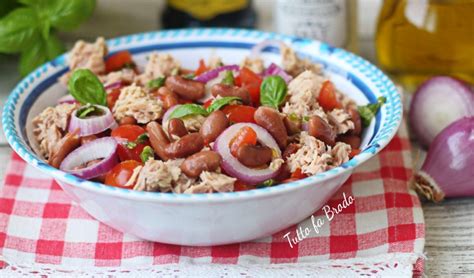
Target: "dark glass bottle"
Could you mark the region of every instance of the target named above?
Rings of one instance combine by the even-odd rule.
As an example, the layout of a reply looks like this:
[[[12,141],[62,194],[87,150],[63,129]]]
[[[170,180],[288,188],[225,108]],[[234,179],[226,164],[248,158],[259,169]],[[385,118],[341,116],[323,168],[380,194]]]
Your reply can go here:
[[[252,4],[252,0],[168,0],[161,18],[162,22],[162,27],[166,29],[173,28],[198,27],[224,27],[247,28],[254,28],[256,23],[257,16]]]

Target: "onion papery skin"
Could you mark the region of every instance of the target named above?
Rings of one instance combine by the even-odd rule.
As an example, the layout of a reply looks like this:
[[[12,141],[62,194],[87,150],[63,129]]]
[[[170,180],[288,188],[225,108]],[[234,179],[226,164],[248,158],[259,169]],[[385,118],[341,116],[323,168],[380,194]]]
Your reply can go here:
[[[446,76],[438,76],[428,80],[421,85],[415,93],[411,102],[410,107],[409,118],[410,126],[419,142],[423,147],[428,148],[431,143],[437,134],[451,123],[461,118],[466,117],[474,116],[474,94],[470,88],[464,83],[456,79]]]
[[[106,130],[116,128],[117,124],[111,112],[108,107],[103,106],[99,105],[93,105],[103,110],[104,114],[99,116],[95,116],[83,119],[77,117],[77,111],[84,107],[81,107],[72,113],[68,128],[69,132],[77,132],[78,136],[82,136],[81,137],[100,133]]]
[[[276,142],[269,132],[263,128],[255,124],[249,123],[238,123],[227,128],[214,142],[213,149],[221,155],[222,159],[221,168],[228,174],[250,185],[255,185],[272,178],[278,175],[280,169],[273,170],[268,168],[260,169],[255,169],[247,167],[239,162],[230,152],[229,144],[242,127],[250,127],[256,132],[258,141],[263,145],[267,146],[275,150],[279,158],[281,158],[281,152]]]
[[[444,197],[467,197],[474,196],[474,117],[466,117],[452,123],[439,134],[435,138],[429,149],[428,154],[420,171],[415,175],[414,180],[415,189],[428,199],[438,202],[444,199]]]
[[[68,155],[66,157],[62,162],[60,166],[60,170],[70,173],[80,178],[89,179],[97,177],[106,173],[119,163],[119,159],[117,153],[117,149],[118,143],[113,137],[103,137],[88,143],[76,149]],[[103,160],[88,167],[76,170],[74,168],[96,159],[101,159]]]

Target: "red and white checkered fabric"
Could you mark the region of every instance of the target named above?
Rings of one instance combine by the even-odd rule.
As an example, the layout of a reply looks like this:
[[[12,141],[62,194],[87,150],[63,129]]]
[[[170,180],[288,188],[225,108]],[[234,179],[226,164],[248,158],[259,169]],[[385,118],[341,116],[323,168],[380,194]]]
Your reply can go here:
[[[117,231],[92,218],[68,197],[53,180],[28,165],[15,154],[11,158],[0,199],[0,253],[4,266],[11,262],[20,262],[24,264],[48,264],[72,267],[91,267],[148,266],[168,264],[187,264],[208,263],[241,265],[290,263],[303,264],[330,260],[381,256],[390,253],[403,253],[422,254],[424,243],[424,220],[418,196],[406,186],[412,172],[410,145],[405,128],[403,125],[398,134],[382,152],[359,168],[327,204],[334,206],[342,202],[343,194],[354,197],[354,203],[337,215],[330,221],[325,221],[317,235],[309,219],[267,238],[244,243],[212,247],[190,247],[148,242]],[[284,235],[289,231],[293,237],[299,227],[312,229],[309,236],[291,248]],[[415,274],[422,273],[423,262],[420,258],[413,269]],[[324,212],[318,211],[314,216],[325,218]]]

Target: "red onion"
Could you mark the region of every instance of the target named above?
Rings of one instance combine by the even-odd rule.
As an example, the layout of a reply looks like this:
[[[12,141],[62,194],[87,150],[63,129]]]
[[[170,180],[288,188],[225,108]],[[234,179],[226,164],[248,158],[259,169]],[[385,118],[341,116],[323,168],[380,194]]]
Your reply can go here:
[[[421,85],[416,92],[412,100],[410,110],[410,125],[422,146],[428,147],[438,133],[451,123],[463,117],[474,116],[474,94],[468,86],[460,81],[450,77],[442,76],[438,76],[430,79]]]
[[[246,126],[251,128],[256,132],[258,140],[262,144],[271,148],[277,152],[278,157],[281,157],[281,152],[276,142],[267,130],[255,124],[249,123],[238,123],[227,128],[214,142],[213,149],[220,154],[222,158],[222,162],[221,166],[226,173],[251,185],[259,184],[264,181],[275,177],[278,173],[279,169],[272,170],[268,167],[263,169],[255,169],[247,167],[242,164],[231,154],[229,146],[230,141],[234,138],[241,128]]]
[[[263,75],[264,77],[272,75],[277,75],[281,77],[285,80],[286,83],[289,83],[292,79],[292,77],[288,74],[280,67],[274,63],[271,63],[269,67],[264,71]]]
[[[123,86],[122,81],[117,81],[119,82],[116,82],[109,84],[104,87],[105,90],[107,91],[122,87]]]
[[[163,116],[162,121],[163,126],[165,126],[165,123],[168,122],[169,117],[174,110],[180,106],[182,105],[179,104],[177,105],[175,105],[167,109]]]
[[[414,177],[414,185],[417,191],[423,195],[429,200],[440,201],[447,197],[461,197],[474,196],[474,117],[466,117],[452,123],[439,134],[435,138],[429,149],[427,157],[420,171]]]
[[[219,75],[220,72],[225,71],[231,70],[232,71],[237,71],[241,68],[237,65],[225,65],[212,70],[206,72],[196,77],[194,80],[204,83],[206,83],[215,78]]]
[[[264,49],[267,47],[273,46],[279,48],[280,48],[285,44],[281,41],[277,40],[265,40],[255,45],[251,50],[250,57],[258,57],[263,50]]]
[[[58,99],[57,102],[59,104],[67,103],[71,104],[78,103],[78,102],[72,95],[68,94],[69,95],[66,95]]]
[[[94,116],[82,119],[77,116],[77,110],[78,112],[82,107],[76,110],[72,113],[68,129],[70,133],[74,131],[79,130],[78,135],[82,137],[99,133],[115,126],[116,126],[115,120],[111,112],[108,107],[97,105],[93,105],[103,111],[103,114],[99,116]]]
[[[90,179],[104,174],[111,170],[119,162],[117,154],[117,141],[111,137],[103,137],[88,143],[76,149],[67,156],[60,165],[60,169],[83,179]],[[102,160],[90,166],[79,169],[75,168],[80,167],[87,163],[101,158]]]

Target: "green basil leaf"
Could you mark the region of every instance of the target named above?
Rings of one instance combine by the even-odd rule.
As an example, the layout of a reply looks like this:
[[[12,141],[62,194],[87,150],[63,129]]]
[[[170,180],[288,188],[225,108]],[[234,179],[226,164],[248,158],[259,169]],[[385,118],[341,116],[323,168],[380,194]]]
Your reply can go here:
[[[72,96],[78,101],[83,104],[96,104],[100,105],[105,106],[107,105],[106,98],[106,93],[102,83],[100,81],[97,76],[88,69],[76,69],[73,73],[68,83],[68,88]]]
[[[38,29],[38,18],[36,13],[33,9],[26,7],[19,8],[11,12],[0,20],[0,52],[7,53],[16,53],[24,51],[25,49],[34,47],[40,37],[40,33]]]
[[[208,112],[211,113],[220,109],[224,106],[229,104],[234,101],[241,101],[241,98],[237,97],[221,97],[223,98],[216,99],[213,101],[207,109]]]
[[[145,146],[142,151],[140,155],[140,159],[141,159],[143,163],[146,163],[149,159],[154,157],[154,153],[153,149],[149,146]]]
[[[260,101],[262,105],[273,107],[277,109],[284,102],[287,92],[287,86],[285,80],[281,77],[276,75],[274,76],[269,76],[264,79],[261,85],[260,92]]]
[[[80,23],[84,21],[91,16],[95,6],[95,0],[21,0],[22,3],[36,9],[41,18],[48,21],[50,25],[60,30],[71,30],[78,27]]]
[[[380,97],[377,99],[377,103],[373,103],[358,107],[358,111],[361,118],[363,127],[365,127],[369,126],[371,121],[375,116],[377,112],[380,108],[386,101],[386,97]]]
[[[181,118],[192,115],[201,115],[206,116],[208,115],[208,111],[200,105],[196,104],[183,104],[177,108],[170,114],[169,119],[177,118]]]
[[[151,80],[147,83],[147,87],[151,89],[157,89],[163,86],[165,82],[166,78],[167,77],[158,77],[158,78]]]
[[[233,72],[229,70],[225,72],[225,75],[221,82],[223,84],[230,85],[234,85],[234,79]]]
[[[0,5],[0,18],[1,18],[13,10],[17,7],[19,6],[19,5],[16,0],[2,0],[2,5]]]

